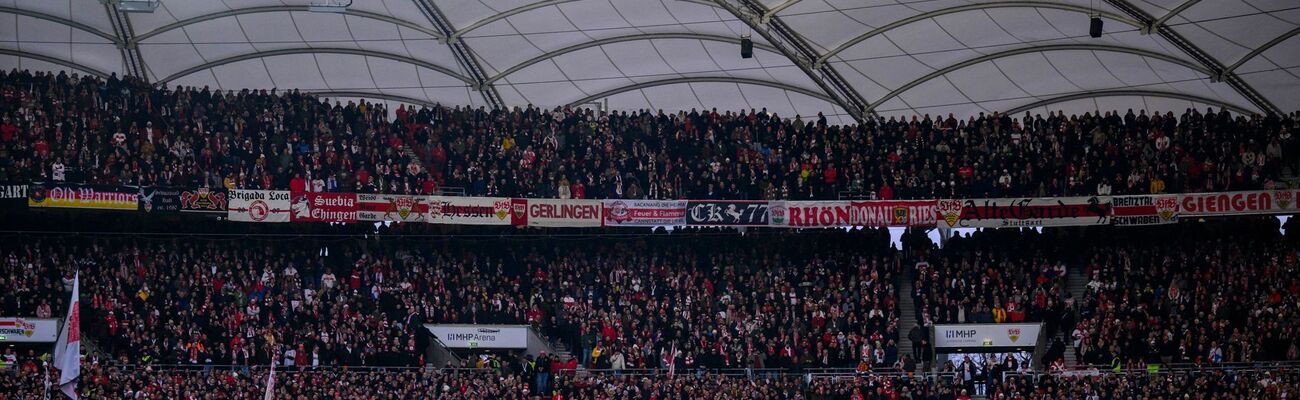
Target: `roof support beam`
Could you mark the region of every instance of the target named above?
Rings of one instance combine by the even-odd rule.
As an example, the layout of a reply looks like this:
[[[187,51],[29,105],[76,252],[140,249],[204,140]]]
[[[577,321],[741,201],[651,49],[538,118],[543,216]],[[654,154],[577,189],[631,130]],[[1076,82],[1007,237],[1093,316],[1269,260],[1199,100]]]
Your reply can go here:
[[[1174,92],[1151,90],[1117,89],[1119,90],[1090,91],[1078,92],[1036,101],[1006,111],[1005,115],[1013,116],[1022,112],[1074,100],[1105,97],[1137,97],[1135,96],[1169,98],[1189,101],[1221,107],[1237,113],[1248,115],[1252,113],[1246,108],[1217,100],[1194,95]]]
[[[801,1],[802,0],[787,0],[773,7],[766,12],[762,15],[760,20],[762,24],[766,24],[770,22],[772,18],[785,9]]]
[[[1098,13],[1090,8],[1064,3],[1037,1],[1002,1],[998,2],[960,5],[919,14],[892,22],[857,36],[839,45],[817,58],[815,64],[822,64],[837,54],[859,43],[897,28],[921,21],[962,12],[1002,8],[1044,8],[1094,14],[1130,25],[1136,28],[1142,28],[1144,25],[1137,21],[1120,15],[1102,12]]]
[[[224,65],[247,60],[285,55],[304,54],[342,54],[381,58],[415,65],[424,68],[434,70],[462,81],[469,85],[474,85],[473,81],[462,75],[445,67],[421,60],[399,55],[369,50],[345,48],[292,48],[257,52],[239,55],[211,61],[181,70],[157,81],[156,85],[165,85],[170,82],[194,73]]]
[[[488,105],[494,108],[502,108],[506,107],[500,95],[482,67],[473,51],[463,40],[447,40],[446,43],[450,48],[457,62],[473,82],[473,89],[481,94]],[[454,27],[433,1],[429,0],[412,0],[415,4],[432,24],[439,30],[444,37],[451,38],[454,33]]]
[[[819,88],[858,122],[863,122],[868,103],[835,69],[827,65],[813,65],[817,55],[816,51],[778,17],[774,16],[768,23],[762,25],[760,18],[769,11],[763,5],[755,0],[714,0],[716,4],[743,22],[775,47],[783,55],[802,70]]]
[[[1238,76],[1226,70],[1220,62],[1176,32],[1174,29],[1169,29],[1165,24],[1155,25],[1155,19],[1126,0],[1104,0],[1110,5],[1148,26],[1155,32],[1212,72],[1211,77],[1213,81],[1224,82],[1248,100],[1263,112],[1277,115],[1281,114],[1280,109]]]
[[[0,48],[0,55],[5,55],[36,60],[51,63],[95,75],[104,78],[108,78],[110,73],[87,65],[68,60],[30,52],[5,48]]]
[[[644,33],[612,37],[576,44],[548,52],[515,65],[488,79],[488,83],[494,82],[530,66],[565,54],[589,48],[622,42],[651,40],[674,39],[684,39],[736,44],[740,44],[740,38],[697,33],[673,33]],[[754,43],[754,47],[774,53],[780,54],[779,50],[772,46],[761,43]]]
[[[765,86],[799,93],[833,103],[834,99],[822,93],[808,89],[783,83],[757,79],[722,76],[720,77],[680,77],[639,83],[615,88],[590,95],[568,103],[570,107],[584,104],[622,93],[653,87],[676,84],[703,83],[732,83]]]
[[[104,1],[103,6],[117,37],[117,45],[122,57],[125,74],[148,81],[148,69],[136,43],[133,39],[134,35],[133,26],[127,14],[118,10],[115,3],[110,1]]]
[[[4,6],[0,6],[0,13],[7,13],[19,15],[69,26],[82,31],[93,34],[112,42],[117,43],[118,38],[114,35],[76,21],[36,11],[18,8]]]
[[[134,41],[138,43],[157,35],[187,26],[199,23],[228,17],[251,14],[283,12],[309,12],[309,6],[305,5],[294,6],[284,5],[275,5],[243,8],[203,14],[198,16],[174,22],[135,36]],[[444,37],[440,32],[408,21],[385,15],[349,8],[340,14],[391,23],[397,25],[427,34],[440,39]]]
[[[1231,65],[1226,67],[1219,77],[1220,81],[1228,74],[1232,74],[1235,70],[1248,61],[1261,54],[1273,47],[1299,34],[1300,34],[1300,28],[1296,28],[1286,33],[1285,33],[1254,49],[1249,53],[1238,60]]]
[[[1167,21],[1174,16],[1175,16],[1192,6],[1200,2],[1202,0],[1187,0],[1181,4],[1143,28],[1141,32],[1144,34],[1149,34],[1159,29],[1159,27],[1164,26]]]
[[[1171,56],[1142,49],[1110,45],[1076,44],[1059,44],[1022,48],[993,53],[965,60],[960,62],[934,71],[924,76],[909,82],[893,90],[873,103],[867,110],[871,111],[888,101],[917,86],[957,70],[978,64],[1017,55],[1049,52],[1054,51],[1099,51],[1131,54],[1160,60],[1183,66],[1209,76],[1211,72],[1198,64]]]
[[[315,96],[320,99],[345,97],[350,98],[375,99],[431,107],[435,104],[429,101],[405,96],[361,91],[343,91],[321,90],[319,91],[307,91],[305,93]]]

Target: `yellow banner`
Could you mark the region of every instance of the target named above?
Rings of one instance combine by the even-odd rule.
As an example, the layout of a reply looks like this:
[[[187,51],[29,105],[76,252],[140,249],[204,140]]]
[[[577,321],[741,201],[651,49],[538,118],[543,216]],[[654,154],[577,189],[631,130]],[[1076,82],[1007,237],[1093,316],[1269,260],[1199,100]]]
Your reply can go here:
[[[28,199],[28,207],[75,208],[108,209],[119,210],[137,210],[139,206],[139,194],[131,188],[106,186],[56,185],[44,185],[38,184],[33,186]]]

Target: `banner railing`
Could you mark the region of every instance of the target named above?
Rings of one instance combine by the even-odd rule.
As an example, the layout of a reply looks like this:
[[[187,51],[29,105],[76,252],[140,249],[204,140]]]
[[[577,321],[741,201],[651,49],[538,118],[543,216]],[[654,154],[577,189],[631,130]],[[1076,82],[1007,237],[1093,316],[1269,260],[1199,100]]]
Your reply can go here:
[[[970,228],[1025,228],[1077,226],[1132,226],[1174,224],[1187,217],[1290,214],[1299,212],[1300,189],[1289,189],[1204,193],[1066,197],[905,200],[834,200],[816,201],[758,200],[548,199],[539,198],[469,197],[458,195],[413,195],[208,188],[182,188],[68,184],[63,182],[0,185],[0,209],[16,207],[137,211],[147,213],[197,212],[221,216],[228,220],[253,223],[292,222],[356,223],[361,222],[409,222],[455,225],[484,225],[546,227],[767,227],[786,228],[911,227],[947,229]]]

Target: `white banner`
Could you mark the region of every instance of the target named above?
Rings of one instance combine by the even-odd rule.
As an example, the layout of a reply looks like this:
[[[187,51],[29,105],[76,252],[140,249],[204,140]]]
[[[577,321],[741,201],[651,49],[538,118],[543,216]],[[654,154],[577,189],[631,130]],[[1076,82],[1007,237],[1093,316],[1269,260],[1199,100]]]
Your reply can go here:
[[[1279,189],[1277,190],[1238,192],[1210,193],[1197,193],[1180,195],[1177,211],[1181,216],[1204,216],[1247,215],[1293,213],[1298,211],[1296,202],[1297,190]]]
[[[425,328],[447,348],[474,348],[497,349],[527,349],[528,326],[523,325],[450,325],[425,324]]]
[[[7,342],[56,342],[59,330],[57,319],[22,318],[14,317],[0,317],[0,343]]]
[[[560,199],[529,199],[513,198],[512,203],[512,224],[519,226],[560,227],[602,227],[602,202],[598,200]]]
[[[1112,211],[1111,224],[1117,226],[1133,226],[1171,224],[1178,222],[1178,195],[1135,195],[1133,196],[1117,196],[1111,197]]]
[[[1042,324],[1034,324],[969,324],[935,325],[934,338],[934,347],[939,348],[997,347],[1035,347]]]
[[[430,204],[432,200],[430,196],[390,195],[382,194],[357,194],[358,206],[357,219],[365,221],[424,222],[428,222],[428,215]]]
[[[512,224],[511,211],[511,198],[505,198],[432,196],[429,208],[429,222],[439,224],[478,225],[508,225]]]
[[[1088,197],[978,199],[954,199],[938,200],[938,225],[942,228],[963,228],[967,227],[998,228],[1102,225],[1110,223],[1111,205],[1109,197],[1094,196]]]
[[[233,221],[252,222],[289,222],[291,214],[290,191],[235,190],[230,190],[228,198],[228,218]]]
[[[687,202],[683,200],[603,200],[604,226],[684,226],[686,222],[686,208]]]

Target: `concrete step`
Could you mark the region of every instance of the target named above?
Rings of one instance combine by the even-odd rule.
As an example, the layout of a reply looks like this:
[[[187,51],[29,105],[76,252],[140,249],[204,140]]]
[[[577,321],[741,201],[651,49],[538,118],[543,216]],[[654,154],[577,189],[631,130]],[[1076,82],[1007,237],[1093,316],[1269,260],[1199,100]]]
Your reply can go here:
[[[898,328],[899,336],[897,348],[900,356],[912,353],[912,343],[908,336],[908,334],[914,326],[918,325],[915,315],[916,306],[912,295],[914,288],[912,275],[912,271],[907,271],[900,277],[900,284],[898,289],[899,297],[899,321]]]
[[[1090,280],[1085,274],[1082,268],[1073,268],[1067,273],[1066,288],[1074,300],[1077,307],[1081,306],[1086,293],[1087,285]],[[1073,346],[1072,332],[1065,331],[1060,335],[1066,344],[1067,349],[1064,357],[1066,366],[1074,366],[1079,364]]]

